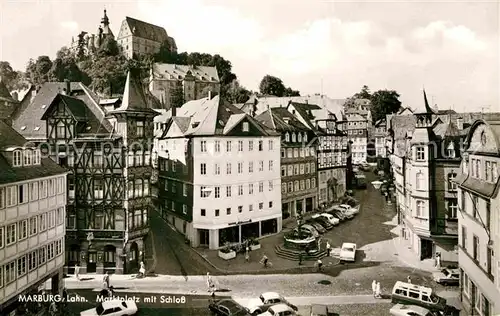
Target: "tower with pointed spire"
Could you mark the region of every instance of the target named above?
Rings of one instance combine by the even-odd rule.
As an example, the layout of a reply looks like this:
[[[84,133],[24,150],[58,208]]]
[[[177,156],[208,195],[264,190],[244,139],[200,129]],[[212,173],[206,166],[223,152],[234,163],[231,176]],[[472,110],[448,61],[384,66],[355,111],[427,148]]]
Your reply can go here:
[[[77,52],[79,48],[79,41],[84,40],[85,54],[93,54],[105,41],[108,38],[115,39],[114,35],[110,27],[110,21],[107,15],[107,11],[108,10],[104,9],[104,13],[99,25],[96,33],[91,33],[84,31],[79,34],[84,34],[84,38],[80,39],[81,35],[78,36],[79,40],[75,40],[73,36],[71,44],[71,49],[75,52]]]

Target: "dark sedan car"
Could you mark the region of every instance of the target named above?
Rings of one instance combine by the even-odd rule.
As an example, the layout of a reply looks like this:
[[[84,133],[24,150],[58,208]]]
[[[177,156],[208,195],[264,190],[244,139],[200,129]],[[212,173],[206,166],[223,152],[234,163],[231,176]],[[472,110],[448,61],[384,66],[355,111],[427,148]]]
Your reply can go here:
[[[333,227],[333,225],[328,221],[329,220],[321,216],[313,219],[315,222],[319,224],[323,227],[328,230],[331,230]]]
[[[326,229],[320,224],[316,222],[309,220],[311,221],[307,221],[307,225],[308,224],[314,227],[318,232],[322,234],[326,232]]]
[[[251,316],[248,309],[242,306],[234,300],[230,299],[224,299],[212,301],[209,305],[209,309],[213,315],[228,316]]]

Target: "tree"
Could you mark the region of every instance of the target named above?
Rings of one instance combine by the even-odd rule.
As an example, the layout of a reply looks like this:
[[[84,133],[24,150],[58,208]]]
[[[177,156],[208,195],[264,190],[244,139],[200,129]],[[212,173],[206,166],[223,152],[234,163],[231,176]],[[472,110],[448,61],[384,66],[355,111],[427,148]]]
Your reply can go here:
[[[170,103],[172,107],[180,108],[185,102],[184,93],[183,89],[182,84],[178,83],[174,88],[171,93],[171,98]]]
[[[371,95],[369,87],[367,85],[363,85],[363,86],[360,92],[355,94],[354,97],[357,99],[371,99]]]
[[[226,91],[225,92],[225,96],[226,100],[234,104],[235,103],[242,103],[246,102],[249,98],[251,94],[251,92],[239,84],[239,82],[236,78],[235,80],[229,84]]]
[[[289,87],[287,87],[284,92],[284,95],[283,96],[289,97],[300,96],[300,92],[296,90],[294,90]]]
[[[56,59],[52,62],[52,66],[49,75],[49,80],[61,82],[67,79],[68,80],[74,82],[78,82],[80,81],[86,84],[90,84],[90,78],[84,73],[80,69],[77,64],[76,56],[66,47],[62,47],[56,54]]]
[[[85,38],[85,37],[87,34],[87,32],[82,31],[78,36],[76,52],[76,56],[79,61],[83,60],[86,57],[87,41]]]
[[[106,36],[97,50],[97,57],[115,56],[119,55],[119,50],[117,42],[112,38],[108,36]]]
[[[48,56],[39,56],[36,60],[30,59],[27,66],[26,71],[26,75],[30,82],[37,85],[43,84],[45,82],[49,81],[50,71],[52,67],[52,62]]]
[[[373,93],[371,97],[371,110],[372,114],[373,122],[375,122],[380,119],[385,118],[387,114],[396,113],[401,107],[401,103],[399,99],[400,95],[396,91],[392,90],[380,90]]]
[[[267,76],[264,76],[259,85],[259,89],[261,94],[271,95],[279,97],[282,97],[284,94],[286,89],[281,79],[278,78],[270,75],[265,75]]]
[[[82,63],[82,70],[90,77],[91,81],[90,87],[95,90],[104,94],[123,93],[127,72],[129,68],[126,58],[118,55],[119,56],[103,56],[97,57],[92,60],[89,60]]]
[[[19,88],[19,82],[22,78],[22,74],[14,70],[11,66],[9,62],[5,61],[0,61],[0,76],[2,80],[9,90],[14,90]]]

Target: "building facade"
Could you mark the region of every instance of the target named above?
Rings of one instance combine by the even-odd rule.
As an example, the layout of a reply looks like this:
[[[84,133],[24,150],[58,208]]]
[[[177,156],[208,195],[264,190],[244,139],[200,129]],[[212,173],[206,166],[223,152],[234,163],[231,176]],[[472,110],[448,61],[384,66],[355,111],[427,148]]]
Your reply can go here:
[[[282,197],[281,206],[284,219],[290,216],[295,217],[306,212],[310,212],[317,207],[317,172],[316,145],[317,141],[314,131],[304,125],[293,115],[285,108],[271,108],[258,116],[255,119],[269,128],[281,134],[281,191]]]
[[[500,123],[478,120],[470,128],[465,144],[465,152],[458,175],[455,180],[458,185],[459,207],[461,213],[459,217],[459,242],[458,253],[461,278],[460,287],[462,301],[467,314],[488,316],[500,314],[500,261],[497,255],[500,251],[500,219],[499,215],[500,201],[498,194],[499,184],[498,180],[500,160]]]
[[[65,240],[66,179],[67,171],[48,158],[42,156],[40,149],[29,143],[8,124],[0,119],[0,155],[2,159],[0,166],[2,173],[0,177],[0,314],[5,315],[16,314],[16,310],[24,306],[18,300],[19,295],[38,294],[39,287],[51,278],[52,294],[60,294],[63,287],[63,275]],[[34,312],[40,312],[33,306],[28,307]]]
[[[173,108],[165,133],[155,143],[155,149],[158,153],[159,175],[159,196],[162,214],[178,231],[183,233],[192,246],[214,249],[222,247],[228,243],[239,243],[251,237],[259,237],[280,232],[282,225],[280,165],[280,135],[267,128],[245,113],[216,96],[212,99],[206,98],[188,102],[180,108]]]
[[[314,104],[290,102],[288,106],[288,111],[296,117],[306,126],[315,131],[317,139],[317,152],[316,152],[318,180],[318,204],[330,202],[342,197],[347,189],[348,167],[349,162],[347,152],[347,137],[345,133],[341,131],[337,116],[331,112]]]
[[[220,82],[216,67],[198,66],[192,66],[158,63],[154,63],[150,71],[149,88],[150,93],[158,99],[164,109],[170,109],[175,98],[179,98],[177,94],[181,94],[184,102],[201,99],[207,97],[209,92],[213,95],[220,93]]]
[[[144,240],[149,231],[148,214],[152,208],[150,187],[152,174],[151,157],[153,142],[153,118],[157,113],[147,107],[142,87],[134,73],[128,73],[123,100],[110,107],[101,106],[97,97],[82,84],[66,82],[65,88],[58,90],[59,83],[47,83],[29,99],[15,116],[14,124],[21,134],[25,133],[32,140],[39,144],[44,153],[58,163],[71,171],[68,177],[68,203],[66,219],[66,273],[72,273],[75,265],[79,263],[81,273],[128,273],[137,271],[139,262],[146,259],[149,254],[144,254]]]
[[[354,113],[352,114],[346,114],[343,126],[344,126],[344,130],[347,134],[348,141],[351,142],[351,150],[350,154],[352,157],[352,164],[361,164],[367,162],[368,138],[368,120],[359,114]]]
[[[126,16],[121,25],[120,30],[116,39],[121,52],[126,58],[132,58],[147,54],[154,54],[158,52],[162,46],[168,46],[169,50],[173,52],[177,52],[177,47],[174,38],[169,36],[164,28]]]
[[[387,144],[386,145],[387,128],[386,119],[382,119],[374,123],[373,130],[373,134],[371,140],[373,140],[375,149],[375,158],[377,157],[386,158],[387,156],[386,148]]]

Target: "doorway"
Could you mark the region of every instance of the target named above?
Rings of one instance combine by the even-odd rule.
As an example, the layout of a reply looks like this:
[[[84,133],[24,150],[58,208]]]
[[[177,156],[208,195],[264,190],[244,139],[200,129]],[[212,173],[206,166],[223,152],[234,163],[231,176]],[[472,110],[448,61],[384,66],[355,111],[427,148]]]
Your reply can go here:
[[[434,245],[432,241],[430,240],[425,239],[421,239],[421,260],[428,259],[433,257],[433,247]]]
[[[205,229],[198,229],[199,239],[199,246],[202,247],[208,247],[209,245],[209,230]]]
[[[87,273],[95,273],[96,271],[97,256],[97,252],[88,252],[87,265]]]

